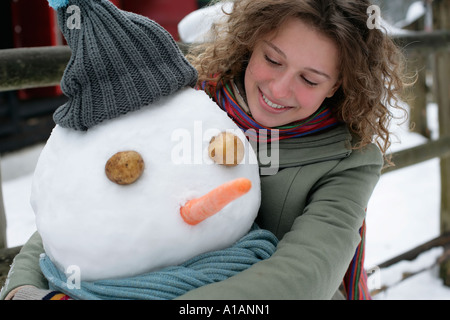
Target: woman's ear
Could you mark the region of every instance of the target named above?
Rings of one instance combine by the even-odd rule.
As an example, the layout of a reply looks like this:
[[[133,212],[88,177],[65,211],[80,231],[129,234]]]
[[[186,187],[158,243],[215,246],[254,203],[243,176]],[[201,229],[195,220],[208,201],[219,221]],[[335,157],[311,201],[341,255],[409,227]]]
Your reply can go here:
[[[341,85],[342,84],[342,80],[340,78],[330,90],[327,95],[327,98],[331,98],[339,88]]]

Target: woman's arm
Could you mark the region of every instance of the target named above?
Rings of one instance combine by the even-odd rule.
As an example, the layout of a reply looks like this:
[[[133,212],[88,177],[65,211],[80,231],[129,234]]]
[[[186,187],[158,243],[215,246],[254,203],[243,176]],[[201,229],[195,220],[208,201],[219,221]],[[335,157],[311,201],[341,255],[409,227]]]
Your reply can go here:
[[[40,270],[39,261],[40,254],[44,252],[41,237],[36,231],[23,247],[18,255],[15,257],[6,281],[0,295],[0,299],[11,299],[16,289],[23,286],[30,285],[42,289],[48,289],[48,283]]]
[[[302,215],[296,219],[291,229],[280,241],[276,251],[272,257],[255,265],[241,273],[224,281],[199,288],[179,297],[179,299],[331,299],[341,283],[351,260],[360,241],[359,230],[365,217],[365,210],[371,194],[378,180],[383,161],[378,149],[373,146],[364,151],[354,151],[350,157],[341,161],[325,176],[317,183],[311,192],[309,201]]]

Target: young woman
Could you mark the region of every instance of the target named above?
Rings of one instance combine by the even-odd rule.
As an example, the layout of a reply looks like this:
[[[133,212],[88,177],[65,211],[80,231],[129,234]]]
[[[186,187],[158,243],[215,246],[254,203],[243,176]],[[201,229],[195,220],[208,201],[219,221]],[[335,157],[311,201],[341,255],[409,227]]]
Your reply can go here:
[[[275,159],[277,170],[261,176],[262,202],[257,221],[259,226],[274,233],[280,241],[273,256],[226,280],[190,291],[179,299],[327,299],[336,298],[359,299],[370,298],[365,285],[365,274],[363,269],[365,217],[368,201],[380,175],[389,141],[388,123],[391,117],[390,108],[397,108],[397,98],[404,86],[402,78],[402,58],[394,44],[382,30],[367,28],[369,2],[362,0],[238,0],[223,23],[214,27],[214,41],[197,46],[188,57],[199,72],[198,87],[206,91],[242,129],[254,133],[248,138],[255,140],[261,153],[276,147],[279,158]],[[21,284],[32,284],[38,287],[45,287],[45,278],[31,274],[29,265],[34,263],[25,252],[16,258],[16,273],[23,273]],[[27,252],[39,250],[39,240],[33,239],[27,244]],[[268,164],[260,161],[262,169]]]
[[[277,140],[279,148],[279,171],[273,175],[262,176],[262,203],[257,221],[260,227],[270,230],[281,240],[273,257],[225,281],[194,290],[180,298],[185,299],[300,299],[304,298],[327,299],[345,296],[348,300],[369,298],[363,269],[364,221],[368,200],[378,180],[389,141],[388,127],[391,116],[390,108],[399,108],[397,98],[404,88],[402,55],[384,31],[368,27],[368,1],[331,0],[240,0],[234,2],[234,10],[224,13],[227,18],[213,28],[212,41],[196,46],[188,57],[199,72],[199,84],[235,121],[244,130],[271,131]]]

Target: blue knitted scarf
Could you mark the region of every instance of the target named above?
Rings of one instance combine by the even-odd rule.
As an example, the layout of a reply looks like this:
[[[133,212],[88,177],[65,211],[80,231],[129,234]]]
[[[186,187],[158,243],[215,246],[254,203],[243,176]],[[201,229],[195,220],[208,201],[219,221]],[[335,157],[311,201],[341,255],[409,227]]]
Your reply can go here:
[[[224,280],[248,268],[256,262],[269,258],[274,252],[278,242],[277,238],[267,230],[259,229],[255,224],[251,231],[236,243],[232,247],[203,254],[193,258],[178,266],[171,266],[161,270],[133,277],[120,279],[102,280],[91,282],[81,282],[79,288],[71,289],[68,283],[66,275],[54,266],[48,256],[43,255],[40,260],[41,269],[48,281],[50,289],[62,292],[74,299],[85,300],[168,300],[173,299],[201,286]]]

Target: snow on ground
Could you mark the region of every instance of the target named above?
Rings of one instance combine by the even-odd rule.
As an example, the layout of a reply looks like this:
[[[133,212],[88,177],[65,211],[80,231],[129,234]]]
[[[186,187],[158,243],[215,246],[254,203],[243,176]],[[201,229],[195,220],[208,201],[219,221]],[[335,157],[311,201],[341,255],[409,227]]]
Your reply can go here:
[[[439,161],[434,159],[429,161],[382,175],[373,195],[368,207],[366,261],[366,268],[374,268],[375,272],[369,279],[369,284],[372,289],[382,286],[390,286],[388,290],[376,295],[373,299],[450,299],[450,288],[444,287],[438,276],[438,267],[429,268],[442,252],[441,247],[428,251],[412,262],[402,262],[384,270],[379,271],[375,266],[439,235],[439,216],[440,194]],[[43,145],[41,144],[13,153],[5,155],[1,158],[1,167],[3,194],[8,226],[7,233],[9,247],[23,244],[35,230],[34,216],[29,202],[32,174],[36,162]],[[424,143],[425,139],[419,135],[407,131],[407,123],[394,128],[398,136],[398,141],[390,148],[394,151]],[[437,132],[437,107],[430,103],[428,116],[431,131]],[[400,281],[403,272],[414,272],[422,269],[428,269],[404,281]]]
[[[376,269],[377,265],[428,241],[438,236],[440,231],[440,172],[438,159],[434,159],[382,175],[369,203],[367,221],[366,268],[374,268],[374,273],[369,279],[369,287],[376,288],[387,286],[391,288],[373,297],[377,299],[450,299],[450,288],[444,287],[438,275],[438,267],[431,267],[442,252],[442,248],[436,248],[424,253],[412,262],[404,261],[382,270]],[[397,136],[391,148],[393,152],[425,143],[426,139],[420,135],[408,131],[409,123],[393,124],[392,129]],[[432,133],[432,138],[437,138],[438,132],[438,112],[436,104],[428,104],[428,126]],[[408,272],[416,272],[422,269],[426,270],[404,281],[401,281],[402,274]]]

